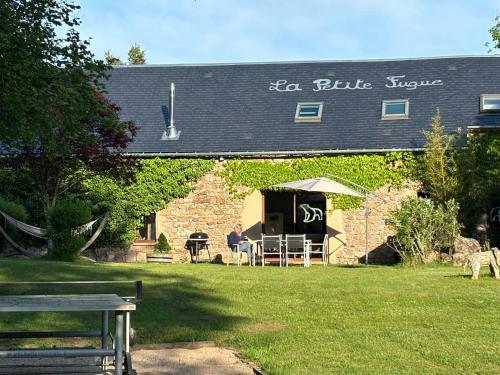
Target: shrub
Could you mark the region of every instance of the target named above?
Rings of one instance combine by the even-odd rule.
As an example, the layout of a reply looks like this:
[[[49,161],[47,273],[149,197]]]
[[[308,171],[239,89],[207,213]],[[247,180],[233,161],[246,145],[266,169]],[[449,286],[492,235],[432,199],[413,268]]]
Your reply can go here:
[[[25,222],[27,221],[28,215],[26,208],[23,205],[15,203],[4,198],[0,196],[0,210],[12,217],[18,220]],[[22,234],[18,231],[13,232],[15,233],[11,233],[7,225],[4,229],[17,241]],[[2,234],[0,237],[0,251],[4,250],[5,246],[7,245],[7,241]]]
[[[68,262],[76,261],[79,257],[79,250],[83,247],[86,242],[85,238],[80,235],[76,236],[68,235],[64,235],[59,237],[54,243],[54,247],[51,251],[49,257],[52,259],[63,261],[70,261]]]
[[[0,211],[2,211],[16,219],[24,222],[28,219],[28,214],[26,209],[23,205],[12,202],[7,200],[2,197],[0,197]]]
[[[157,244],[155,246],[155,250],[156,252],[165,253],[170,253],[172,249],[167,239],[163,233],[161,233],[158,238]]]
[[[74,233],[75,229],[91,220],[91,209],[87,202],[75,199],[62,199],[54,207],[49,210],[49,237],[53,242],[53,248],[49,250],[49,257],[57,260],[72,261],[78,258],[78,251],[86,242],[83,234]]]
[[[403,263],[414,265],[423,261],[434,251],[441,251],[446,248],[451,253],[454,240],[459,233],[460,225],[457,221],[458,205],[453,199],[443,204],[437,204],[428,199],[409,197],[402,202],[400,207],[392,212],[386,223],[396,231],[391,245],[396,252],[401,256]]]
[[[69,233],[74,229],[90,221],[92,216],[90,207],[87,202],[77,199],[61,199],[54,207],[49,210],[49,231],[53,234]]]

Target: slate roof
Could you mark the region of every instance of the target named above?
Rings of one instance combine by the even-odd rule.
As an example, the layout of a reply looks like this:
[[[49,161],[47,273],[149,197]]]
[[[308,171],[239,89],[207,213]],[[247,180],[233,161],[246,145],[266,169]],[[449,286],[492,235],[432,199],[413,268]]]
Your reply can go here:
[[[492,113],[490,114],[482,114],[475,116],[469,128],[479,128],[483,129],[496,128],[500,127],[500,113]]]
[[[424,143],[422,130],[429,128],[431,118],[439,107],[445,127],[450,131],[478,123],[479,113],[480,94],[500,93],[500,56],[472,56],[391,60],[300,62],[196,65],[160,65],[124,66],[113,69],[107,86],[108,96],[122,108],[121,117],[126,120],[134,120],[141,128],[134,142],[129,145],[127,152],[132,154],[193,155],[262,155],[280,153],[285,155],[319,153],[375,152],[394,150],[420,150]],[[410,99],[409,120],[381,120],[382,99]],[[297,102],[324,102],[323,114],[321,123],[294,123]],[[162,141],[161,136],[167,124],[167,111],[170,82],[176,84],[175,124],[181,135],[178,141]],[[373,89],[314,91],[316,79],[350,81],[353,87],[357,79],[370,84]],[[403,81],[427,81],[437,83],[410,90],[406,87],[388,88],[392,85],[387,76],[404,76]],[[271,84],[279,80],[300,84],[301,91],[280,92],[270,89]],[[485,117],[489,121],[500,121],[497,117]]]

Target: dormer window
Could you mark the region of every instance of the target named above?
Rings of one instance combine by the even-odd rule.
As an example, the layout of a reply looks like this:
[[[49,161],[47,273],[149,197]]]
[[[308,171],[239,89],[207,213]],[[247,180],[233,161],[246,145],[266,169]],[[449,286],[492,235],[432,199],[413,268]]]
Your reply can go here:
[[[500,94],[482,94],[480,98],[480,111],[483,112],[500,112]]]
[[[298,103],[297,106],[295,116],[295,122],[321,122],[322,111],[323,107],[323,103],[319,102],[307,102],[302,103]]]
[[[382,119],[386,120],[397,119],[409,119],[409,99],[397,99],[395,100],[384,100],[382,103]]]

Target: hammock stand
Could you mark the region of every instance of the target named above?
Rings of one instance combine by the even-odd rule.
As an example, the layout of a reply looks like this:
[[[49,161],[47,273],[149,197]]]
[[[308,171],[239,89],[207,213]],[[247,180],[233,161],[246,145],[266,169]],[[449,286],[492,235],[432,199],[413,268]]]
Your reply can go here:
[[[15,242],[6,232],[0,225],[0,232],[7,240],[12,246],[22,254],[26,256],[33,257],[35,254],[32,253],[20,245]]]
[[[110,213],[106,212],[103,216],[89,223],[83,225],[73,231],[76,234],[80,234],[90,230],[95,223],[101,219],[99,226],[91,237],[78,252],[79,255],[81,253],[92,245],[101,233],[104,228],[106,223],[109,219]],[[0,210],[0,214],[4,217],[5,221],[9,223],[18,229],[34,237],[43,239],[47,239],[47,233],[46,229],[35,227],[22,222],[15,219]],[[0,232],[14,248],[24,255],[29,256],[34,256],[34,254],[17,243],[12,239],[4,229],[0,225]]]

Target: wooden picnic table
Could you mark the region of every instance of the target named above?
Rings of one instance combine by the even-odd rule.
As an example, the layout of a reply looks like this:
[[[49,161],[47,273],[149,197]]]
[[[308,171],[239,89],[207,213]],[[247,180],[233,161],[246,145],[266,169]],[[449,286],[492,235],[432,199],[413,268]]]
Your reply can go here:
[[[42,349],[28,349],[0,350],[0,359],[5,358],[39,358],[62,357],[66,358],[73,357],[103,357],[103,370],[106,370],[106,357],[113,357],[115,366],[114,375],[122,374],[123,362],[126,357],[125,369],[127,374],[133,374],[130,357],[129,348],[124,349],[124,315],[136,309],[135,304],[115,294],[67,294],[65,295],[16,295],[0,296],[0,311],[5,313],[12,312],[18,313],[25,312],[82,312],[101,311],[101,331],[62,331],[40,332],[0,332],[0,338],[7,338],[11,339],[33,337],[101,337],[101,348],[88,349],[84,348]],[[110,311],[114,312],[115,322],[114,349],[109,349],[107,344],[109,335],[108,320],[108,315]],[[127,338],[129,334],[127,325],[125,329]]]

